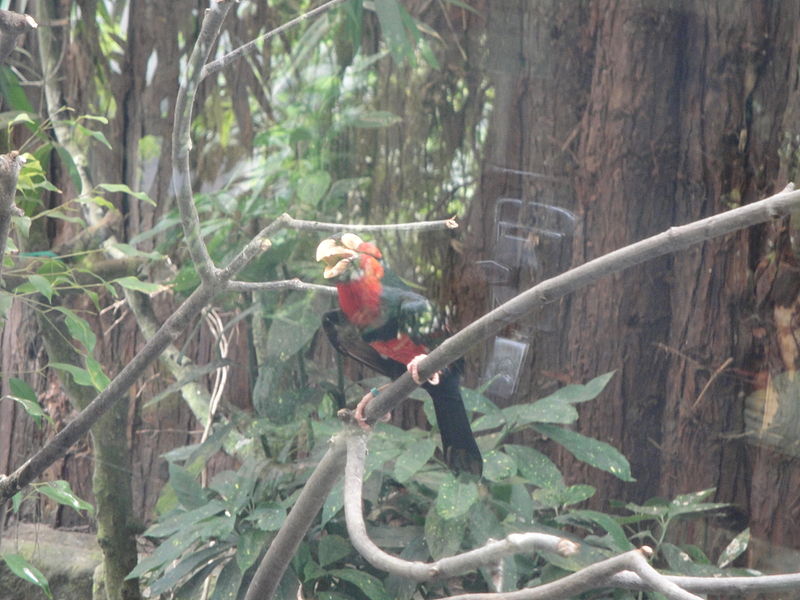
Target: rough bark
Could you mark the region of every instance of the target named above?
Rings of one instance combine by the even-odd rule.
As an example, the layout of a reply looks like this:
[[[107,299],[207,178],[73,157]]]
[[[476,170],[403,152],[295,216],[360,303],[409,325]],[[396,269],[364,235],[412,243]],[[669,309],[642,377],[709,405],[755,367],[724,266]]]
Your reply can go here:
[[[471,208],[465,250],[465,275],[456,283],[457,295],[477,312],[490,303],[497,286],[474,263],[496,259],[496,199],[507,197],[541,201],[573,210],[577,218],[571,257],[573,266],[670,226],[688,222],[771,193],[799,175],[798,94],[794,87],[798,46],[797,3],[609,1],[591,3],[506,3],[489,5],[487,71],[496,87],[480,193]],[[797,340],[800,246],[791,220],[735,234],[625,273],[575,295],[565,303],[563,315],[549,315],[555,331],[543,331],[535,320],[510,327],[504,335],[533,343],[514,402],[526,402],[563,382],[580,382],[612,369],[618,371],[605,394],[581,407],[578,431],[617,446],[630,460],[637,483],[628,485],[562,455],[560,461],[568,480],[590,482],[601,491],[592,502],[604,508],[611,497],[639,501],[716,486],[716,500],[734,503],[739,520],[728,523],[734,533],[749,522],[756,537],[751,563],[760,567],[766,541],[789,547],[800,545],[799,510],[787,490],[798,480],[796,457],[789,443],[800,351]],[[522,287],[538,275],[523,268],[514,284]]]

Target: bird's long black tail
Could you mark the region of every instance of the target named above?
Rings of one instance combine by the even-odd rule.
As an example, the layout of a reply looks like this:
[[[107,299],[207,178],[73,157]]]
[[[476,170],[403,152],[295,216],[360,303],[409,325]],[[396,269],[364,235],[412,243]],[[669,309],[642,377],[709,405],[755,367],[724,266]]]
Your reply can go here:
[[[438,386],[427,383],[422,386],[432,398],[442,441],[445,461],[454,472],[468,472],[479,476],[482,474],[483,460],[473,434],[460,391],[458,375],[452,366],[442,372]]]
[[[483,460],[473,435],[460,391],[459,382],[463,366],[460,360],[445,369],[440,375],[440,383],[434,386],[429,383],[421,385],[432,398],[441,435],[445,461],[454,472],[466,472],[482,475]],[[323,328],[333,347],[339,352],[394,380],[406,372],[406,366],[398,362],[380,355],[362,339],[358,331],[348,323],[341,310],[327,312],[323,317]]]

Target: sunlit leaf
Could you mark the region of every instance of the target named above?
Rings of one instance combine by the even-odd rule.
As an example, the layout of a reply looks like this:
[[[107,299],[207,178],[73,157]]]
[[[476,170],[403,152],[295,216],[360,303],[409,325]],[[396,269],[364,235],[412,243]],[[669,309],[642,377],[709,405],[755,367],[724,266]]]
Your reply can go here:
[[[53,598],[47,579],[37,568],[30,563],[20,554],[3,554],[2,557],[9,569],[18,577],[41,588],[48,598]]]
[[[93,352],[96,344],[96,336],[86,320],[83,319],[70,309],[65,307],[58,307],[55,309],[65,315],[65,322],[70,334],[84,346],[89,353]]]
[[[76,384],[86,386],[93,387],[92,377],[86,369],[73,365],[57,362],[51,362],[48,366],[69,373],[73,378]]]
[[[750,541],[750,529],[746,528],[731,541],[721,554],[718,561],[718,567],[723,568],[728,566],[748,549]]]
[[[36,274],[28,275],[28,282],[41,294],[51,301],[54,291],[54,290],[51,284],[45,277]]]
[[[477,487],[474,482],[469,481],[463,482],[453,477],[449,477],[439,488],[436,503],[436,509],[439,515],[445,519],[456,519],[465,515],[478,500],[478,494]]]
[[[610,473],[624,481],[634,481],[630,471],[630,465],[626,458],[614,447],[606,443],[582,435],[576,432],[551,425],[539,424],[534,427],[544,435],[552,439],[563,446],[578,459],[594,467]]]
[[[91,514],[94,509],[92,505],[74,494],[68,482],[63,480],[58,480],[36,485],[36,491],[60,504],[71,507],[76,511],[86,510]]]
[[[128,185],[120,183],[118,184],[102,183],[96,186],[108,192],[117,193],[123,193],[145,202],[153,206],[156,206],[156,202],[152,199],[144,192],[134,192]]]
[[[155,293],[160,291],[165,288],[159,284],[142,281],[133,276],[127,276],[112,280],[116,283],[127,289],[144,293],[149,294]]]

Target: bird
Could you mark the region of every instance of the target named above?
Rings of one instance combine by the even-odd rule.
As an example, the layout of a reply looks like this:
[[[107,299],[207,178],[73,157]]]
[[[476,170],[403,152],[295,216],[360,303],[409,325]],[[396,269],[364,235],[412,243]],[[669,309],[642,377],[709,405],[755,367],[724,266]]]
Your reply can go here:
[[[382,254],[376,244],[351,233],[341,233],[323,240],[316,249],[316,260],[324,263],[323,277],[334,282],[338,292],[339,309],[323,315],[323,329],[336,350],[395,380],[408,370],[416,383],[425,389],[432,399],[441,436],[444,459],[449,468],[456,473],[482,474],[483,460],[470,426],[460,389],[463,360],[457,361],[422,382],[419,375],[418,363],[449,335],[444,312],[422,295],[412,290],[398,277],[385,267]],[[356,419],[363,423],[363,410],[373,394],[367,394],[357,407]]]

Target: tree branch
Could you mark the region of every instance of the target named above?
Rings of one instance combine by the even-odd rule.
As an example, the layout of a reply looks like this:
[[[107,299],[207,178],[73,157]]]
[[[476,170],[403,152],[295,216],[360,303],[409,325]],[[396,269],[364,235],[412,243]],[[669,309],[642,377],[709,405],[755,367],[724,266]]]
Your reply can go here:
[[[29,15],[22,14],[6,10],[0,10],[0,65],[4,64],[16,45],[17,40],[19,36],[29,31],[38,27],[37,22]]]
[[[510,323],[516,322],[540,307],[595,282],[601,278],[624,270],[655,258],[680,251],[693,245],[751,226],[785,216],[800,206],[800,192],[790,183],[783,191],[766,199],[682,226],[673,227],[664,232],[607,254],[540,283],[525,291],[488,313],[446,340],[419,363],[419,373],[422,381],[465,354],[471,348],[486,341]],[[371,424],[401,403],[416,386],[410,375],[406,373],[381,392],[379,396],[368,405],[366,412],[367,422]]]
[[[272,598],[285,572],[309,526],[319,512],[333,487],[340,476],[345,463],[346,453],[346,445],[343,433],[333,437],[329,448],[307,481],[290,512],[261,562],[246,593],[245,600],[264,600]]]
[[[646,579],[651,585],[646,589],[660,592],[670,600],[702,600],[701,598],[680,588],[650,566],[645,557],[652,556],[652,549],[646,546],[639,548],[588,566],[574,573],[552,582],[535,587],[502,593],[479,593],[451,596],[448,600],[565,600],[581,593],[609,586],[607,582],[615,575],[624,571],[631,571],[637,574],[641,580]]]
[[[214,0],[206,11],[198,38],[195,43],[187,68],[186,79],[179,89],[176,101],[172,143],[172,182],[180,213],[182,226],[187,246],[198,273],[203,283],[209,281],[214,277],[216,268],[201,237],[199,217],[195,206],[191,183],[190,157],[191,139],[191,124],[194,101],[201,78],[201,71],[207,60],[225,17],[232,6],[231,2],[223,0]]]
[[[367,533],[362,510],[362,492],[365,460],[367,447],[366,437],[360,429],[350,427],[347,433],[347,459],[344,489],[344,507],[348,534],[355,549],[373,566],[384,571],[419,582],[456,576],[496,562],[504,557],[518,553],[530,553],[543,550],[568,556],[578,551],[578,545],[568,539],[548,534],[534,533],[514,533],[501,540],[488,542],[483,547],[428,563],[405,560],[386,553],[373,543]]]
[[[520,294],[482,317],[446,341],[420,363],[423,367],[422,378],[443,368],[461,356],[471,347],[485,341],[509,323],[513,322],[545,304],[588,285],[607,275],[619,272],[648,260],[681,250],[695,244],[750,226],[788,215],[790,211],[800,208],[800,192],[794,190],[794,184],[789,184],[782,192],[764,200],[686,225],[672,228],[665,232],[608,254],[541,283]],[[277,553],[268,552],[262,561],[248,591],[247,600],[259,598],[271,598],[289,561],[279,559]],[[367,407],[367,421],[372,423],[397,406],[417,387],[410,375],[406,373],[388,386]],[[332,462],[323,460],[313,474],[322,477],[334,477],[333,473],[320,472],[332,468]],[[303,526],[304,532],[293,532],[301,537],[311,524],[312,517]],[[251,591],[257,587],[258,595]]]
[[[329,1],[297,17],[262,35],[232,51],[220,58],[205,65],[201,73],[201,80],[222,70],[235,61],[260,49],[265,41],[286,30],[318,14],[326,11],[346,0],[329,0]]]
[[[7,154],[0,155],[0,282],[2,278],[3,261],[12,218],[23,214],[14,202],[19,171],[24,161],[17,151],[13,151]]]

